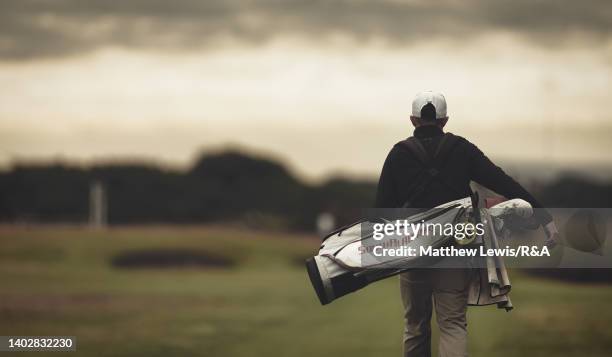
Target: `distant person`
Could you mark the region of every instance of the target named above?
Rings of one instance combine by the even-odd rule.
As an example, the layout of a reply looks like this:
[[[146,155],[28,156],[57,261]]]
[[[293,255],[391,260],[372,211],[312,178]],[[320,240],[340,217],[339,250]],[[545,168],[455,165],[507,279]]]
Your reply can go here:
[[[441,93],[427,91],[417,94],[412,103],[412,114],[410,118],[415,128],[413,138],[398,143],[392,148],[385,161],[378,185],[376,206],[380,208],[431,208],[446,202],[471,196],[470,181],[474,181],[509,199],[518,198],[526,200],[535,208],[543,208],[541,204],[525,189],[491,161],[473,144],[464,138],[442,131],[448,120],[446,99]],[[431,355],[431,329],[432,305],[435,306],[438,324],[440,331],[439,356],[467,356],[467,324],[466,315],[468,294],[469,270],[459,269],[427,269],[411,270],[400,275],[400,287],[405,319],[404,357],[422,357]],[[558,233],[551,216],[545,209],[537,209],[534,216],[544,228],[547,238],[547,245],[554,246]],[[430,162],[423,163],[414,150],[424,150]],[[421,175],[428,175],[424,181]]]

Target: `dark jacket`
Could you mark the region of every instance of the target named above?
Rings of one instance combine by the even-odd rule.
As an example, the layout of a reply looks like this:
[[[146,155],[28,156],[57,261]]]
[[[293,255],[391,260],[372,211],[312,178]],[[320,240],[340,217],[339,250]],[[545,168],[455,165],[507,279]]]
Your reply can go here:
[[[446,202],[470,196],[471,192],[470,181],[474,181],[491,190],[509,199],[516,198],[524,199],[535,208],[543,208],[541,204],[527,191],[523,187],[487,158],[483,152],[465,138],[458,137],[458,141],[452,147],[451,151],[439,176],[431,181],[424,192],[413,200],[411,207],[416,208],[431,208]],[[387,157],[383,167],[378,186],[376,202],[376,208],[393,208],[402,207],[409,198],[410,183],[423,171],[422,166],[413,152],[404,145],[398,143],[392,148]],[[444,134],[440,127],[428,125],[416,128],[414,135],[423,145],[428,153],[433,154]],[[541,224],[546,224],[552,220],[550,214],[544,209],[536,209],[536,217]]]

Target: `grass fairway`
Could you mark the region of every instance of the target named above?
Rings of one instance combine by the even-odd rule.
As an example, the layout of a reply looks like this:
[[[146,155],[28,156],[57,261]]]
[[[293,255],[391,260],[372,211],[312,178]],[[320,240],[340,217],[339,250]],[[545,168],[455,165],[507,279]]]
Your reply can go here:
[[[316,251],[319,243],[316,239],[275,234],[252,233],[220,228],[188,228],[166,227],[126,228],[95,232],[79,228],[25,228],[1,227],[0,232],[0,335],[77,335],[78,355],[91,356],[400,356],[402,320],[397,278],[387,279],[324,307],[319,305],[300,260]],[[470,353],[474,356],[609,356],[612,351],[612,286],[578,285],[533,279],[515,272],[512,276],[514,287],[512,296],[516,309],[508,314],[489,306],[469,309]],[[238,265],[229,268],[118,269],[111,264],[112,257],[127,251],[156,248],[202,250],[234,259]],[[19,356],[42,356],[41,352],[20,352]]]

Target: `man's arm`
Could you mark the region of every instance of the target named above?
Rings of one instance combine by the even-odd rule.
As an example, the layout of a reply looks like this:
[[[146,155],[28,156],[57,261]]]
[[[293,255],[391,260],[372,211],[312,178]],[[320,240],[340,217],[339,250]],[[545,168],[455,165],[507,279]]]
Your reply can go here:
[[[552,217],[544,208],[539,201],[511,177],[504,172],[501,168],[497,166],[479,149],[474,145],[470,143],[470,174],[472,180],[510,199],[515,198],[523,199],[531,204],[534,208],[535,216],[539,223],[544,227],[552,221]]]
[[[379,180],[377,191],[375,207],[380,208],[394,208],[399,207],[403,204],[398,202],[398,196],[397,187],[395,181],[395,173],[397,162],[397,149],[394,147],[389,153],[385,161]]]

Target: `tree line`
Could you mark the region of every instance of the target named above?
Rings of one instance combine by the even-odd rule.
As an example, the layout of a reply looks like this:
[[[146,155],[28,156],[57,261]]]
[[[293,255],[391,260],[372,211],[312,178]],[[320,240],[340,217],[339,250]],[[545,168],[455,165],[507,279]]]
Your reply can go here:
[[[373,206],[377,182],[370,180],[354,180],[336,177],[319,184],[306,183],[295,176],[283,165],[276,161],[235,151],[226,151],[203,155],[188,170],[172,170],[152,165],[133,163],[98,164],[90,167],[82,167],[58,163],[31,165],[19,164],[0,174],[0,221],[8,222],[65,223],[82,223],[87,221],[89,213],[89,190],[92,182],[99,181],[104,185],[108,203],[108,219],[110,224],[163,223],[236,223],[257,227],[312,231],[315,227],[316,217],[322,212],[328,212],[336,217],[337,225],[349,223],[359,217],[362,209]],[[592,182],[575,176],[565,176],[535,192],[545,204],[555,207],[609,207],[612,200],[612,184]]]
[[[110,224],[155,223],[207,223],[211,222],[234,223],[294,230],[312,230],[318,214],[322,212],[332,213],[340,223],[347,222],[360,214],[361,207],[368,207],[374,202],[375,182],[333,178],[319,184],[308,184],[298,179],[279,162],[234,151],[227,151],[202,156],[192,167],[183,171],[166,169],[152,165],[129,163],[100,164],[89,167],[81,167],[58,163],[33,165],[16,165],[9,170],[0,173],[0,221],[8,222],[65,223],[81,223],[87,221],[89,213],[89,193],[91,182],[98,181],[103,184],[107,196],[108,208],[108,219]]]

